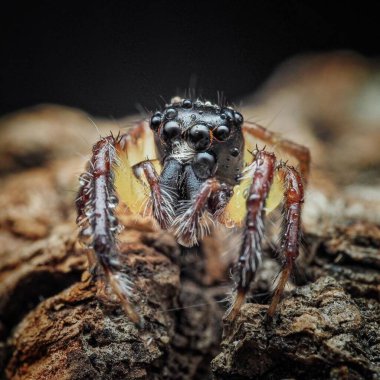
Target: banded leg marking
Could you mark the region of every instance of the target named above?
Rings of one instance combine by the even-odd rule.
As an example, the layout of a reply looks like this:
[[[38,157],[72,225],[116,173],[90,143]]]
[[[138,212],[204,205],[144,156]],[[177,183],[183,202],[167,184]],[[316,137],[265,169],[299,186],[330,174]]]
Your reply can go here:
[[[80,178],[81,184],[76,202],[78,215],[77,222],[81,229],[79,236],[83,243],[94,252],[97,260],[104,272],[106,284],[109,284],[119,299],[126,313],[134,323],[140,323],[140,319],[130,302],[130,298],[132,294],[132,282],[122,271],[122,264],[120,263],[116,237],[118,229],[118,221],[115,215],[115,209],[118,203],[118,199],[115,192],[113,166],[117,164],[117,157],[115,148],[119,145],[120,139],[111,135],[102,139],[93,146],[92,157],[88,163],[87,170]],[[104,285],[100,283],[99,290]]]
[[[281,244],[280,253],[283,258],[283,266],[272,300],[271,304],[268,310],[268,315],[269,319],[273,318],[274,313],[282,295],[285,286],[293,269],[294,263],[299,254],[299,249],[301,230],[301,207],[303,202],[304,196],[302,180],[300,175],[293,167],[284,166],[280,170],[285,183],[285,187],[284,218]]]
[[[262,240],[264,227],[265,207],[265,202],[271,187],[276,166],[276,160],[274,154],[263,151],[259,151],[248,173],[252,178],[252,182],[247,200],[247,210],[243,240],[238,261],[234,269],[235,293],[232,306],[228,313],[228,319],[232,320],[235,319],[244,301],[250,285],[254,278],[262,258]]]

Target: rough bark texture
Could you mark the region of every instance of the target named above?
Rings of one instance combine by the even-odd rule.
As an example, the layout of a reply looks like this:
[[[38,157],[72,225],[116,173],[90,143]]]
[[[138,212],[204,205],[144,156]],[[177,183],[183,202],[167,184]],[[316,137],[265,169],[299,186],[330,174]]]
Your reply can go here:
[[[380,131],[380,116],[378,112],[378,68],[355,56],[343,54],[294,60],[283,66],[268,84],[242,111],[247,119],[252,117],[274,130],[311,148],[313,160],[312,175],[304,209],[304,247],[297,269],[272,324],[264,319],[274,279],[279,270],[271,240],[276,241],[277,224],[271,227],[264,263],[252,288],[252,297],[232,324],[222,322],[227,304],[223,301],[230,288],[228,267],[235,258],[239,239],[218,231],[204,241],[200,252],[180,252],[172,236],[157,229],[149,219],[122,218],[125,228],[120,237],[123,263],[135,283],[138,309],[146,323],[140,330],[129,322],[115,300],[100,298],[86,271],[88,258],[77,242],[73,201],[77,187],[77,177],[83,169],[90,147],[99,136],[97,129],[84,113],[57,106],[42,106],[0,119],[0,361],[4,378],[13,379],[211,379],[281,379],[285,378],[336,379],[377,379],[380,375]],[[102,135],[118,130],[117,126],[102,120],[95,120]],[[125,119],[120,123],[127,126],[132,120]]]
[[[318,246],[314,265],[306,271],[310,283],[295,289],[290,297],[283,301],[273,322],[269,324],[266,319],[267,305],[246,304],[237,320],[231,325],[224,325],[225,338],[222,345],[222,353],[215,358],[212,364],[216,379],[245,379],[256,377],[267,379],[298,378],[324,379],[329,378],[345,378],[360,379],[375,378],[379,374],[380,344],[379,336],[380,324],[380,306],[379,302],[380,266],[379,258],[380,228],[369,225],[357,224],[346,229],[337,231]]]

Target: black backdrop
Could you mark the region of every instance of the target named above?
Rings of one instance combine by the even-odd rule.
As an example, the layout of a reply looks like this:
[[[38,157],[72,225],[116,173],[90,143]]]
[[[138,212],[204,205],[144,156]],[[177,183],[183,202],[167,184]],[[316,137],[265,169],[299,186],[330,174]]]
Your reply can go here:
[[[352,49],[369,56],[376,56],[380,50],[378,18],[380,13],[363,2],[348,7],[343,1],[339,9],[331,9],[335,2],[316,2],[314,6],[301,1],[179,1],[98,1],[78,2],[48,0],[23,2],[14,1],[1,11],[0,114],[42,102],[58,103],[82,108],[95,115],[118,117],[136,111],[137,103],[152,110],[161,102],[159,98],[169,99],[172,95],[183,91],[190,86],[206,97],[215,98],[217,91],[223,91],[229,100],[235,100],[255,90],[271,73],[280,62],[294,54],[337,49]]]

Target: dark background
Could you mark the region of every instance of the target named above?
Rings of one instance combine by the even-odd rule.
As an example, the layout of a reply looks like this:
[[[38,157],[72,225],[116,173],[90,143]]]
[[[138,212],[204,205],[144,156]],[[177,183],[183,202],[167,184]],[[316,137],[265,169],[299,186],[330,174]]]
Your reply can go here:
[[[197,93],[214,100],[218,91],[222,91],[232,102],[256,90],[282,61],[296,54],[339,49],[351,49],[368,56],[377,56],[379,52],[379,12],[363,3],[349,6],[343,3],[340,9],[332,10],[333,2],[308,5],[300,1],[267,2],[251,1],[157,1],[96,1],[80,2],[58,1],[14,2],[1,12],[0,114],[42,102],[56,103],[79,107],[95,115],[118,117],[135,111],[141,106],[152,110],[175,94],[182,94],[188,87],[196,87]]]

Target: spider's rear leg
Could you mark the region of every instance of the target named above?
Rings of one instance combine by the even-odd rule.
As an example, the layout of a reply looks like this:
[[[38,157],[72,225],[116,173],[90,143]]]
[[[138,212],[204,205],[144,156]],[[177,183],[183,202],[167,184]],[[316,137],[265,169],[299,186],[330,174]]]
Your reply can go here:
[[[285,193],[283,230],[281,236],[281,240],[280,253],[283,258],[283,266],[272,300],[271,304],[268,310],[268,316],[270,320],[273,316],[277,306],[289,277],[292,271],[294,263],[299,253],[299,246],[301,227],[301,204],[302,206],[304,196],[302,180],[300,175],[295,168],[284,165],[284,166],[279,169],[285,184]]]
[[[250,285],[254,278],[257,270],[261,262],[262,250],[262,242],[264,226],[265,206],[265,202],[267,198],[272,184],[276,166],[276,160],[274,154],[262,150],[257,153],[255,160],[248,169],[248,174],[252,179],[246,204],[247,210],[244,229],[243,242],[240,251],[239,259],[234,269],[235,294],[232,306],[228,314],[228,319],[233,320],[237,315],[244,301]]]
[[[252,182],[247,201],[247,211],[245,222],[244,236],[239,259],[235,269],[235,297],[227,318],[232,320],[236,317],[244,301],[250,285],[254,278],[261,261],[262,240],[264,227],[265,205],[276,169],[276,160],[274,154],[263,151],[259,151],[252,166]],[[301,206],[303,202],[303,186],[301,176],[296,169],[282,164],[279,168],[281,179],[285,184],[284,219],[280,252],[281,256],[284,257],[283,268],[280,274],[278,283],[275,290],[271,304],[268,310],[268,317],[272,318],[292,270],[294,262],[298,255],[301,226],[300,222]]]
[[[91,158],[88,163],[87,170],[80,178],[81,185],[76,202],[78,216],[77,222],[81,229],[79,236],[83,243],[91,250],[90,255],[93,253],[104,275],[105,283],[101,281],[98,289],[102,289],[105,285],[109,284],[119,299],[126,313],[134,323],[139,323],[140,319],[133,307],[130,300],[132,293],[131,281],[122,271],[122,266],[120,262],[116,236],[118,229],[118,222],[115,211],[118,201],[114,185],[115,176],[114,169],[118,162],[116,150],[120,145],[120,139],[111,135],[102,139],[94,145]],[[90,261],[91,271],[94,272],[94,259]]]
[[[265,143],[279,148],[279,150],[292,156],[298,160],[300,169],[302,176],[303,182],[307,183],[310,171],[310,164],[311,160],[310,151],[307,147],[304,146],[283,138],[277,134],[263,127],[256,123],[248,123],[244,125],[244,130],[246,138],[250,135],[255,139],[255,145],[256,143],[256,139],[258,139]]]

